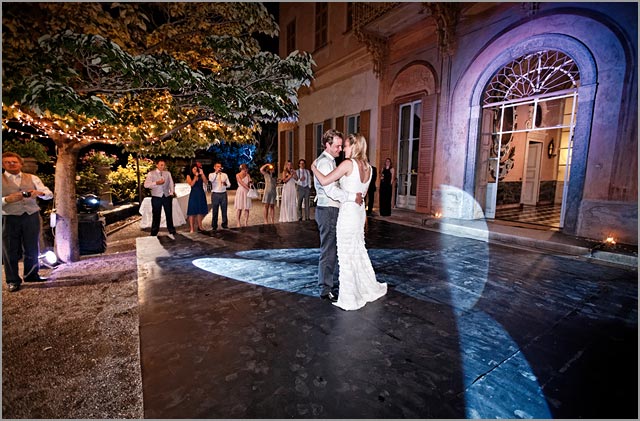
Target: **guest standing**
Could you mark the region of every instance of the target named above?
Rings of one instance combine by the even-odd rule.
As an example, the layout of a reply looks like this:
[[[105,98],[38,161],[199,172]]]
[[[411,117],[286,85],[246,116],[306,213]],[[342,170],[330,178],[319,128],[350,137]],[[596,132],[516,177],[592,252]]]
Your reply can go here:
[[[23,276],[25,282],[38,282],[47,280],[39,276],[39,247],[41,224],[40,209],[36,199],[52,200],[53,194],[36,175],[21,172],[24,160],[19,154],[5,151],[2,155],[2,166],[4,171],[2,178],[2,236],[3,262],[6,282],[11,293],[19,290],[22,280],[19,275],[19,258],[23,257]]]
[[[391,216],[392,200],[393,186],[395,182],[395,170],[392,165],[390,158],[386,158],[381,174],[380,181],[380,196],[379,200],[380,214],[382,216]]]
[[[248,166],[245,164],[240,164],[240,172],[236,174],[236,179],[238,183],[235,199],[235,207],[237,214],[237,227],[241,227],[242,223],[241,218],[244,210],[244,226],[248,225],[249,214],[253,200],[247,196],[248,193],[251,187],[252,181],[248,171]]]
[[[296,208],[297,196],[295,181],[293,177],[294,173],[291,161],[286,161],[282,174],[282,180],[283,184],[282,193],[279,222],[293,222],[297,220],[297,212]]]
[[[218,162],[214,164],[214,172],[208,175],[212,186],[211,192],[212,214],[212,228],[215,232],[218,226],[218,212],[221,212],[222,223],[221,225],[223,229],[228,229],[228,223],[227,210],[228,204],[227,189],[232,186],[226,173],[223,172],[223,168],[221,163]]]
[[[161,215],[162,210],[164,209],[167,229],[169,230],[168,238],[175,239],[176,230],[173,224],[173,219],[172,210],[174,190],[174,183],[170,172],[166,170],[166,163],[163,159],[159,159],[156,164],[156,169],[149,172],[144,183],[144,187],[151,189],[152,219],[151,236],[157,236],[160,227]]]
[[[375,166],[371,166],[372,174],[371,181],[368,188],[367,195],[367,202],[366,213],[368,217],[373,215],[374,200],[376,189],[377,173],[377,169]]]
[[[187,183],[189,184],[191,188],[188,200],[188,205],[187,214],[190,226],[190,233],[194,233],[196,224],[199,232],[204,232],[205,230],[202,224],[203,218],[208,212],[208,208],[206,200],[206,195],[204,189],[204,184],[207,180],[202,169],[202,165],[199,162],[191,166],[190,171],[186,178]]]
[[[274,166],[270,163],[266,163],[260,169],[260,171],[263,175],[265,179],[265,186],[262,201],[264,205],[264,220],[265,224],[271,223],[275,223],[275,205],[277,193],[276,190],[276,184],[277,180],[274,176]]]
[[[310,171],[306,169],[306,159],[299,159],[299,167],[294,174],[294,178],[297,190],[297,211],[298,221],[303,220],[302,213],[302,206],[304,203],[305,211],[304,220],[309,220],[310,208],[310,198],[311,176]]]

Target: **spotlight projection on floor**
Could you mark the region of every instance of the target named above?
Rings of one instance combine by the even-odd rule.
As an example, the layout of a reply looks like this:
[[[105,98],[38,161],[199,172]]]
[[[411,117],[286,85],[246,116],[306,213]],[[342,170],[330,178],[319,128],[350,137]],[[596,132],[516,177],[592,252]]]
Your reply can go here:
[[[474,306],[481,299],[487,278],[488,252],[486,243],[477,241],[474,255],[484,257],[484,263],[476,261],[473,266],[476,270],[469,270],[464,262],[447,260],[446,245],[440,251],[397,249],[370,249],[369,253],[378,281],[392,285],[395,291],[422,301],[445,304],[451,307],[458,327],[467,417],[472,418],[550,418],[550,413],[544,396],[535,376],[518,345],[498,322]],[[319,249],[270,249],[243,251],[220,257],[199,258],[193,261],[194,266],[211,273],[254,285],[307,296],[318,296],[317,273]],[[513,384],[513,392],[500,399],[500,407],[487,407],[486,393],[491,393],[495,382]],[[509,354],[497,361],[492,357],[503,352],[506,343]],[[436,269],[443,273],[442,278],[434,282],[431,278]]]

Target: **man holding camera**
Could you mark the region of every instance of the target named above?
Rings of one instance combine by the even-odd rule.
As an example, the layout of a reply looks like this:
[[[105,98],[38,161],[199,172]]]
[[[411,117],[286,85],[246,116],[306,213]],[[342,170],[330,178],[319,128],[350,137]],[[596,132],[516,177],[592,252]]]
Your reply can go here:
[[[227,205],[228,207],[227,188],[232,186],[226,173],[222,172],[223,168],[220,162],[214,164],[214,172],[209,175],[209,180],[211,184],[212,224],[212,230],[216,231],[218,224],[218,211],[221,210],[222,214],[222,229],[228,229]]]
[[[36,198],[47,200],[53,199],[53,194],[36,175],[22,173],[23,160],[21,156],[15,153],[6,152],[2,154],[2,166],[4,170],[2,179],[3,249],[3,262],[6,282],[10,292],[18,291],[22,282],[19,273],[18,261],[23,256],[23,276],[25,282],[39,282],[47,280],[39,276],[39,248],[41,224],[40,211]]]

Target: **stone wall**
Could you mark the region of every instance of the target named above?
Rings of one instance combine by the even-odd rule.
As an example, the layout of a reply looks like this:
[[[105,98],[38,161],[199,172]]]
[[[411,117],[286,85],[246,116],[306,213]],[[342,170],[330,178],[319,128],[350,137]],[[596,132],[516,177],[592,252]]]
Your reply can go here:
[[[581,207],[580,217],[578,223],[579,236],[599,241],[611,236],[615,238],[617,242],[627,244],[638,245],[638,209],[636,203],[587,200],[583,200]]]

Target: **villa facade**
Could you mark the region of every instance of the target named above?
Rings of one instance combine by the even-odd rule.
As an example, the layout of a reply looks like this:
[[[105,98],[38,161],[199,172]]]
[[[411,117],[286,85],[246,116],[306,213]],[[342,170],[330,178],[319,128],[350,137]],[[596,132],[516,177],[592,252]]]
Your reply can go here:
[[[394,206],[429,215],[466,219],[518,220],[524,214],[545,216],[531,222],[596,241],[610,236],[625,244],[637,244],[638,36],[638,3],[340,3],[279,3],[280,56],[299,50],[311,52],[316,63],[314,82],[300,92],[300,116],[296,123],[279,123],[279,171],[286,160],[306,159],[309,165],[322,150],[321,135],[331,127],[347,133],[360,132],[369,140],[369,159],[379,170],[388,156],[396,169],[397,181],[394,191]]]

